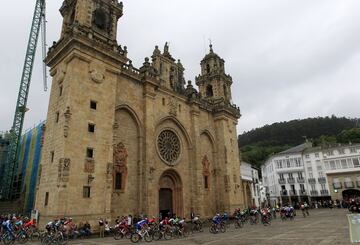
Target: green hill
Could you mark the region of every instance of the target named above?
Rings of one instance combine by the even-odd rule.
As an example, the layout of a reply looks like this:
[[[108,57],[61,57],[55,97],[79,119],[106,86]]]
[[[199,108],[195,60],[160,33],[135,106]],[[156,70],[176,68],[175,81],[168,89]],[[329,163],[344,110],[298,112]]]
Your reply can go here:
[[[310,118],[299,120],[294,120],[286,122],[275,123],[271,125],[266,125],[260,128],[254,129],[239,135],[238,140],[242,160],[248,162],[253,163],[259,166],[267,159],[269,155],[282,151],[294,146],[304,143],[305,139],[309,139],[316,145],[339,142],[337,143],[346,143],[351,142],[356,143],[360,143],[360,128],[358,128],[358,119],[349,119],[344,117],[340,118],[333,116],[332,117],[316,118]]]

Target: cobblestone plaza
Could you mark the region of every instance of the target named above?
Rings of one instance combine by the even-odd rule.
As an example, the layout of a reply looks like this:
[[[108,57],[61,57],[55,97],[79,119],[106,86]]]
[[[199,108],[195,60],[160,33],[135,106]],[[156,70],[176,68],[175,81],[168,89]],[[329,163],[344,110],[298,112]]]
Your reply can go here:
[[[189,245],[193,244],[200,245],[215,245],[219,244],[223,245],[232,244],[266,244],[287,245],[336,244],[342,245],[351,244],[349,236],[349,227],[346,214],[348,214],[347,210],[341,209],[336,209],[332,210],[326,209],[320,209],[316,210],[311,210],[309,217],[303,218],[300,211],[294,221],[282,221],[278,218],[272,222],[271,226],[255,225],[246,224],[244,228],[237,230],[232,226],[224,233],[220,234],[210,234],[207,229],[202,233],[196,233],[184,239],[177,239],[165,241],[154,241],[150,244],[175,245]],[[112,237],[101,239],[90,239],[74,241],[70,244],[132,244],[130,240],[124,239],[116,242]]]

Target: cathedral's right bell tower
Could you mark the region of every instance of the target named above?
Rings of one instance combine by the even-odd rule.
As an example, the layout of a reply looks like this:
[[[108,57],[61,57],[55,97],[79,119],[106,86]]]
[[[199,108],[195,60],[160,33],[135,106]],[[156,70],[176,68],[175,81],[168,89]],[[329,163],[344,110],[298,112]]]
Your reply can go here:
[[[214,53],[212,45],[210,45],[210,52],[205,56],[201,62],[201,73],[196,79],[196,83],[199,87],[200,93],[202,98],[213,100],[219,99],[223,99],[228,102],[231,102],[231,90],[232,80],[231,76],[226,74],[224,65],[225,61],[219,56],[215,53]]]

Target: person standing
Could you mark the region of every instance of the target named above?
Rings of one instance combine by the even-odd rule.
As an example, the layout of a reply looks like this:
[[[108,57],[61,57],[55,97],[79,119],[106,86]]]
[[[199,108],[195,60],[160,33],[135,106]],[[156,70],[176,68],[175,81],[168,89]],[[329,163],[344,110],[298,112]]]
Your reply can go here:
[[[100,233],[99,234],[100,238],[103,238],[104,236],[105,229],[104,224],[105,226],[104,221],[101,217],[99,220],[99,229]]]

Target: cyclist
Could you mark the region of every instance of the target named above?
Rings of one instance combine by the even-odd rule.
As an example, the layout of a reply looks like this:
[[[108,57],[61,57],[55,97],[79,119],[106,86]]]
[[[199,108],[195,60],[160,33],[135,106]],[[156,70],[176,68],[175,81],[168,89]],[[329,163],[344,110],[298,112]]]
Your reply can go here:
[[[16,217],[12,217],[11,219],[5,218],[2,224],[2,225],[4,232],[8,232],[13,240],[14,238],[15,240],[14,228],[14,224],[16,221]]]
[[[146,218],[144,219],[143,219],[136,223],[136,227],[137,231],[141,231],[144,227],[146,227],[148,223],[148,219]]]
[[[221,221],[222,221],[221,216],[220,214],[216,214],[212,219],[212,221],[215,226],[217,231],[219,230],[219,225],[220,227]]]
[[[305,202],[304,205],[305,211],[307,216],[309,216],[309,206],[307,202]]]

